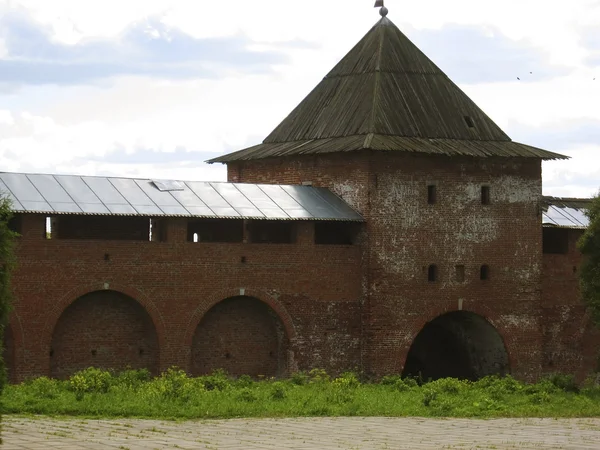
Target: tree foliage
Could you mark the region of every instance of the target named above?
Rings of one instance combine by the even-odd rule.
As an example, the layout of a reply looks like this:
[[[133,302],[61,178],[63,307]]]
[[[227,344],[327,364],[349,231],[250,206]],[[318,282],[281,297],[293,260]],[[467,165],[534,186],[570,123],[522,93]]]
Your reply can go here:
[[[17,235],[9,228],[9,223],[12,216],[11,202],[0,191],[0,341],[2,344],[1,348],[4,349],[4,332],[8,319],[12,297],[12,293],[10,281],[11,273],[15,266],[14,245],[14,239]],[[0,353],[0,394],[6,382],[6,368],[2,353]]]
[[[590,208],[585,212],[590,221],[589,226],[584,233],[578,242],[578,246],[584,258],[580,272],[580,283],[582,295],[584,302],[590,309],[594,322],[600,327],[600,191],[597,196],[593,199]]]

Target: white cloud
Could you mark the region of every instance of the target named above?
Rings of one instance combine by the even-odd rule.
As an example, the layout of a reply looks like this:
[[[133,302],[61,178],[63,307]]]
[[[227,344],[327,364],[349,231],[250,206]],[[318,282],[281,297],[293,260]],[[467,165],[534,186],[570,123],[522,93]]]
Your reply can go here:
[[[146,164],[99,163],[117,149],[133,155],[143,148],[172,154],[183,147],[187,152],[220,153],[256,143],[269,133],[378,19],[377,13],[366,0],[312,0],[294,1],[268,0],[215,2],[184,0],[51,0],[0,0],[0,14],[17,9],[27,11],[36,21],[51,30],[53,40],[72,46],[96,38],[115,38],[134,24],[150,17],[197,38],[244,35],[255,42],[253,49],[271,48],[264,45],[299,40],[317,44],[316,48],[281,47],[290,62],[272,67],[272,73],[250,74],[230,71],[218,79],[207,80],[136,77],[117,77],[101,84],[83,86],[43,87],[23,86],[20,91],[9,93],[13,85],[0,89],[0,152],[5,170],[144,176],[183,178],[225,177],[223,166]],[[403,29],[439,29],[449,25],[476,25],[530,44],[549,55],[549,62],[573,68],[573,73],[557,78],[518,82],[516,76],[535,78],[536,73],[515,74],[515,82],[460,86],[510,135],[514,123],[546,130],[566,121],[581,119],[600,119],[600,71],[582,65],[590,53],[581,42],[581,28],[600,26],[600,2],[589,0],[504,0],[406,1],[386,0],[391,19]],[[574,157],[570,162],[544,163],[545,189],[555,192],[590,192],[593,177],[600,175],[591,168],[600,166],[600,142],[565,148]],[[0,59],[7,56],[0,29]],[[165,32],[155,27],[146,31],[152,35]],[[579,184],[578,173],[587,180]],[[456,51],[469,54],[469,47]]]

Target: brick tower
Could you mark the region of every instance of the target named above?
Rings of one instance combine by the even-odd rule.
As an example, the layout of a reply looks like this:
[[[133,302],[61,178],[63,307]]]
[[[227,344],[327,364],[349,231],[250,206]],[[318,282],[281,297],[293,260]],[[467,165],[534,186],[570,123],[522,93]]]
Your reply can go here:
[[[229,182],[307,184],[330,188],[363,215],[367,223],[356,239],[362,254],[362,295],[359,300],[362,327],[361,364],[364,371],[378,376],[401,372],[429,377],[453,376],[476,378],[493,373],[511,373],[523,379],[534,379],[541,373],[543,344],[540,329],[541,307],[541,161],[547,159],[562,159],[566,157],[513,141],[386,17],[388,11],[382,9],[382,18],[261,144],[208,161],[227,164]]]

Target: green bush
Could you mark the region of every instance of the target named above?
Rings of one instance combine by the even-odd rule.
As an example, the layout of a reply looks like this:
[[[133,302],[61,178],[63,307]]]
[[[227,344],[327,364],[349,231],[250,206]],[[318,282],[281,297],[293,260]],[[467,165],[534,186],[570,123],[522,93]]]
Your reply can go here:
[[[300,386],[305,385],[309,383],[310,378],[307,373],[302,371],[298,371],[291,375],[290,381],[294,384]]]
[[[541,393],[548,394],[552,394],[556,393],[561,390],[554,384],[548,379],[546,378],[541,380],[535,384],[526,385],[523,389],[523,393],[530,395],[536,395]]]
[[[255,402],[259,399],[256,393],[252,390],[248,388],[244,388],[239,391],[237,398],[241,401],[250,403]]]
[[[434,401],[438,398],[439,392],[439,391],[429,386],[425,386],[423,389],[423,396],[422,401],[423,405],[427,407],[431,406]]]
[[[547,380],[560,390],[567,392],[579,392],[579,387],[575,381],[575,377],[571,375],[561,374],[553,374],[549,376],[548,375]]]
[[[240,376],[239,376],[235,383],[236,387],[247,388],[251,388],[254,384],[254,380],[248,375],[242,375]]]
[[[4,192],[0,191],[0,350],[4,347],[3,337],[12,303],[13,294],[11,286],[11,275],[16,266],[16,260],[14,251],[15,239],[18,235],[10,229],[9,223],[13,215],[11,202]],[[0,395],[6,383],[6,371],[5,362],[3,358],[3,352],[0,352]]]
[[[286,398],[287,396],[287,392],[286,385],[282,382],[276,382],[272,383],[271,388],[270,397],[275,400],[282,400]]]
[[[143,369],[131,370],[127,370],[120,372],[117,376],[113,378],[113,385],[118,387],[122,387],[128,389],[138,389],[142,385],[152,379],[151,373],[147,369]]]
[[[222,369],[217,369],[210,375],[199,377],[203,384],[206,390],[210,391],[213,390],[223,391],[230,387],[230,381],[226,371]]]
[[[85,393],[107,393],[110,387],[112,379],[110,372],[98,368],[90,367],[74,374],[69,378],[68,383],[69,389],[75,393],[77,398],[81,399]]]
[[[429,382],[425,385],[428,389],[436,391],[443,393],[456,394],[470,386],[470,382],[465,380],[461,380],[454,378],[444,378]]]
[[[332,383],[334,386],[338,387],[351,389],[359,387],[361,383],[360,382],[356,374],[352,372],[345,372],[339,377],[334,379]]]
[[[62,388],[62,383],[55,379],[51,379],[47,377],[40,377],[24,382],[23,387],[30,391],[35,397],[45,399],[55,399],[59,394]]]
[[[501,377],[495,376],[487,376],[473,383],[473,387],[483,390],[494,400],[498,400],[506,396],[519,392],[523,390],[523,384],[516,380],[510,376]]]
[[[174,367],[154,378],[145,370],[128,370],[114,375],[96,368],[90,368],[74,374],[67,382],[42,377],[17,385],[7,387],[3,397],[6,412],[22,414],[75,415],[99,417],[139,417],[167,419],[180,418],[184,419],[250,417],[344,416],[381,416],[462,417],[587,417],[600,416],[600,386],[591,380],[578,392],[572,390],[570,377],[548,377],[535,384],[524,384],[510,377],[487,377],[476,382],[463,381],[455,379],[441,379],[420,385],[413,379],[396,376],[385,377],[379,384],[361,383],[355,373],[347,372],[331,380],[320,369],[297,379],[299,381],[266,379],[255,381],[244,375],[235,380],[228,379],[225,372],[219,371],[207,376],[191,378],[184,371]]]
[[[330,381],[330,377],[324,369],[318,369],[316,368],[309,371],[309,383],[326,383]]]
[[[383,377],[382,377],[379,383],[383,385],[393,386],[397,384],[399,381],[403,381],[401,376],[399,375],[387,375]]]
[[[193,393],[204,390],[204,384],[195,382],[194,380],[188,377],[184,371],[176,367],[172,367],[165,371],[158,377],[145,384],[143,392],[147,397],[154,398],[177,400],[188,400]]]

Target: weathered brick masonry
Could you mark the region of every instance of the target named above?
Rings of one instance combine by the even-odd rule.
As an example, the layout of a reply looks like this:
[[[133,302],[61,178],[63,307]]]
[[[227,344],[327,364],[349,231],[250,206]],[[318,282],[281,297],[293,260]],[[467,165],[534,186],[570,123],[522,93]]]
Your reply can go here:
[[[573,373],[581,380],[591,373],[599,370],[600,344],[600,330],[592,322],[590,316],[580,299],[578,272],[582,257],[576,247],[576,242],[584,231],[576,229],[555,229],[547,237],[547,242],[561,242],[560,247],[544,253],[543,258],[542,283],[542,329],[544,336],[544,368],[546,372],[556,372]]]
[[[325,367],[336,370],[359,366],[360,312],[360,248],[355,246],[313,244],[313,222],[297,223],[297,239],[295,244],[251,244],[195,243],[186,241],[187,223],[182,219],[170,219],[166,242],[68,239],[45,239],[45,216],[24,214],[17,251],[19,264],[13,279],[16,302],[9,326],[8,357],[12,380],[19,380],[36,375],[66,375],[83,367],[95,365],[118,368],[146,366],[155,372],[176,365],[195,373],[222,367],[236,375],[249,371],[258,376],[257,360],[272,375],[283,374],[295,367]],[[225,299],[235,299],[221,305]]]
[[[89,365],[113,368],[144,367],[156,373],[176,364],[195,375],[222,367],[233,374],[283,376],[297,369],[358,370],[377,376],[393,373],[431,377],[454,376],[474,379],[485,375],[510,373],[528,381],[550,372],[575,373],[580,380],[596,368],[600,333],[590,322],[579,296],[577,274],[580,258],[574,245],[582,230],[542,227],[541,161],[565,157],[513,141],[390,22],[385,16],[261,144],[210,161],[228,164],[228,182],[327,187],[363,216],[364,222],[304,220],[255,220],[253,215],[237,220],[226,214],[211,220],[199,213],[185,219],[140,213],[136,216],[18,213],[18,268],[14,276],[16,303],[5,338],[7,359],[12,382],[38,375],[66,376]],[[229,186],[245,211],[254,209],[237,189],[228,185],[210,192],[221,203]],[[25,202],[36,205],[35,193],[20,186]],[[52,216],[52,239],[46,239],[46,216]],[[153,188],[146,195],[163,199]],[[132,197],[144,197],[137,187]],[[325,199],[318,208],[331,207]]]
[[[541,196],[541,173],[539,161],[514,161],[503,159],[487,159],[402,155],[379,152],[370,154],[304,156],[293,159],[240,162],[229,166],[229,181],[283,183],[311,182],[331,189],[360,211],[367,221],[367,231],[363,246],[363,268],[362,298],[365,305],[364,368],[377,374],[401,372],[411,344],[425,323],[445,313],[459,310],[470,311],[487,318],[503,337],[513,374],[525,378],[534,378],[540,375],[542,358],[541,309],[541,210],[539,204]],[[428,282],[427,269],[431,263],[439,267],[439,282]],[[489,205],[481,205],[481,186],[490,186],[491,200]],[[436,185],[436,204],[428,204],[428,185]],[[489,266],[489,280],[480,280],[481,265]],[[464,281],[456,281],[456,266],[464,266]]]

